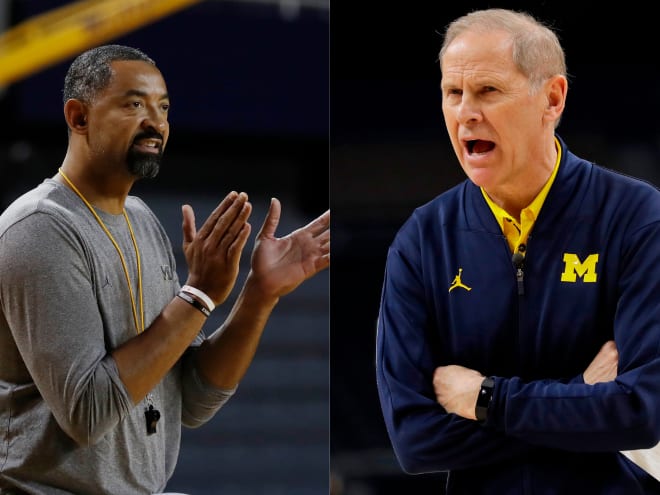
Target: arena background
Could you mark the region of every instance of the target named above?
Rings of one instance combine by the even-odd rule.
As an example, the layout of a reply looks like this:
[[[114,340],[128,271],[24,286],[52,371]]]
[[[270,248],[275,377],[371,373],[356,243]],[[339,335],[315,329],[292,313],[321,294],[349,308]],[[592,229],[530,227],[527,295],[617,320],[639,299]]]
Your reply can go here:
[[[139,47],[156,60],[166,79],[171,97],[171,133],[161,173],[155,180],[138,184],[133,192],[142,196],[158,215],[172,239],[181,278],[186,274],[181,249],[181,203],[191,202],[199,223],[231,189],[248,192],[253,205],[253,235],[261,225],[271,195],[282,199],[282,218],[277,234],[285,234],[328,209],[328,38],[329,10],[327,1],[231,1],[207,0],[109,41]],[[253,364],[234,397],[209,424],[194,430],[184,430],[179,464],[167,489],[194,495],[218,494],[327,495],[329,452],[328,315],[329,271],[325,271],[282,299],[266,329]],[[0,210],[21,193],[56,173],[66,150],[67,133],[62,111],[62,84],[70,58],[4,88],[0,94],[2,129],[0,136]],[[0,32],[29,18],[73,2],[60,0],[0,0]],[[214,312],[205,328],[211,331],[222,322],[236,294],[236,289],[227,303]],[[239,284],[244,278],[250,253],[243,255]]]
[[[570,76],[567,108],[558,131],[572,151],[608,167],[660,184],[660,143],[658,115],[660,108],[660,64],[657,57],[657,23],[638,0],[607,6],[599,2],[536,1],[388,2],[365,0],[358,2],[333,1],[331,5],[330,39],[331,81],[331,195],[333,248],[331,275],[331,460],[335,495],[392,495],[405,493],[442,495],[445,474],[404,475],[395,460],[383,426],[375,384],[375,329],[386,250],[397,229],[415,208],[465,177],[450,147],[442,117],[437,58],[445,25],[456,17],[474,9],[492,6],[526,9],[557,28],[566,51]]]

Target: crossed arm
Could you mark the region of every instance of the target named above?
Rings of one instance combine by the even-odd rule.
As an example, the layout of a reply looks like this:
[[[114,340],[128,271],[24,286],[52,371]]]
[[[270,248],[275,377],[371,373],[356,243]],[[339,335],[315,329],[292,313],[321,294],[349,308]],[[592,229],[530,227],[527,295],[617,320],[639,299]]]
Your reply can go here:
[[[449,413],[454,413],[466,419],[476,420],[475,409],[477,399],[484,376],[475,370],[456,365],[449,365],[436,368],[433,377],[433,385],[437,401]],[[618,352],[614,341],[607,341],[602,347],[583,373],[584,382],[592,385],[597,383],[610,381],[617,377]]]

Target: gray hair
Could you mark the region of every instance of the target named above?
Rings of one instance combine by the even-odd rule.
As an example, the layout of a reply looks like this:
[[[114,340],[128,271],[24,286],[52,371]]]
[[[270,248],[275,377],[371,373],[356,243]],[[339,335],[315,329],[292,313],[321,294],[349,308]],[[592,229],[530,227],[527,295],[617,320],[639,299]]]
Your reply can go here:
[[[79,55],[71,64],[65,77],[63,93],[63,100],[65,104],[68,99],[77,99],[87,103],[93,102],[98,93],[107,87],[110,83],[114,73],[110,64],[115,61],[130,61],[134,60],[146,62],[156,66],[155,61],[138,49],[120,45],[103,45],[86,51]]]
[[[493,8],[474,11],[456,19],[447,26],[442,46],[439,53],[439,59],[442,69],[442,59],[448,47],[456,37],[469,30],[483,32],[497,30],[509,33],[513,41],[513,61],[518,68],[529,80],[532,91],[538,89],[544,81],[553,76],[560,75],[567,76],[565,54],[557,36],[553,30],[526,12],[518,12],[506,9]]]

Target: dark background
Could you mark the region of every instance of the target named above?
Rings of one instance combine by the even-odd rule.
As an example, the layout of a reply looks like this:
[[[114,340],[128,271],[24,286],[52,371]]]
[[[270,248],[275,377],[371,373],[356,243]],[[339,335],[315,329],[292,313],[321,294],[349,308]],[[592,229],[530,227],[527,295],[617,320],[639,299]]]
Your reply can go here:
[[[285,235],[328,209],[329,2],[311,1],[280,6],[278,1],[264,2],[206,0],[109,42],[136,46],[155,59],[165,78],[171,98],[170,137],[160,175],[155,180],[136,184],[133,193],[142,196],[160,218],[172,241],[181,280],[187,275],[181,251],[181,204],[188,201],[195,209],[198,225],[229,190],[247,191],[253,204],[253,237],[264,218],[271,195],[282,200],[282,218],[276,235]],[[329,270],[324,271],[281,300],[268,323],[254,361],[231,401],[207,424],[195,430],[184,429],[179,464],[166,490],[194,495],[221,494],[322,495],[328,492],[329,382]],[[0,210],[18,195],[56,173],[66,151],[67,132],[62,110],[62,84],[70,58],[12,85],[0,93],[0,175]],[[24,19],[73,2],[65,0],[0,0],[0,11],[5,11],[12,26]],[[222,323],[236,295],[236,288],[228,301],[214,311],[205,328],[209,333]],[[237,284],[243,283],[253,239],[246,247]]]
[[[180,239],[180,202],[191,201],[198,211],[208,209],[230,189],[247,190],[255,205],[254,224],[261,222],[268,196],[283,199],[283,234],[320,213],[330,203],[333,213],[332,269],[297,291],[296,297],[282,302],[239,393],[208,426],[184,433],[180,464],[169,489],[192,494],[326,494],[329,458],[337,495],[442,494],[443,474],[404,476],[395,461],[382,422],[376,394],[374,360],[375,323],[386,250],[399,226],[414,208],[465,177],[449,145],[441,114],[437,57],[443,28],[450,20],[474,8],[493,6],[525,8],[556,27],[566,50],[570,80],[567,107],[559,132],[573,152],[610,167],[660,184],[658,113],[660,109],[660,66],[654,16],[637,0],[608,9],[600,2],[390,2],[334,0],[329,9],[304,7],[293,17],[274,4],[209,0],[113,41],[135,45],[154,57],[165,75],[172,98],[171,136],[162,173],[156,180],[137,187],[162,218],[177,250]],[[61,86],[67,63],[61,63],[0,91],[0,115],[4,124],[0,136],[0,207],[57,170],[66,149],[66,128],[61,113]],[[0,0],[9,10],[12,23],[63,4],[64,0]],[[330,345],[328,350],[327,284],[330,280]],[[222,309],[211,323],[222,321]]]
[[[327,206],[328,66],[328,32],[329,14],[327,8],[301,8],[292,16],[278,6],[278,2],[253,2],[206,0],[109,42],[131,45],[142,49],[155,59],[167,82],[172,104],[170,116],[171,132],[167,156],[173,156],[171,167],[164,167],[156,188],[187,186],[218,191],[218,178],[227,184],[223,189],[244,187],[248,193],[267,186],[273,193],[295,191],[294,200],[314,213]],[[0,96],[0,108],[4,122],[0,145],[0,162],[4,178],[1,191],[8,197],[14,187],[22,190],[45,172],[55,171],[66,149],[66,126],[63,120],[61,90],[69,59],[41,71],[5,89]],[[65,0],[3,0],[2,7],[7,8],[12,25],[32,16],[73,2]],[[52,151],[58,155],[57,163],[46,163],[34,155]],[[195,160],[208,157],[216,162],[214,168]],[[286,177],[272,162],[285,161]],[[249,184],[224,179],[250,177]],[[187,160],[185,171],[179,168],[179,156]],[[246,174],[245,159],[255,166]]]
[[[658,59],[657,25],[639,0],[607,7],[599,2],[516,1],[490,2],[380,2],[368,0],[357,2],[332,2],[330,27],[331,153],[330,197],[333,214],[333,255],[331,278],[331,464],[338,495],[443,494],[444,474],[404,475],[393,456],[380,413],[375,382],[375,329],[386,251],[398,228],[414,209],[465,177],[451,148],[442,117],[437,58],[445,26],[455,18],[476,8],[501,7],[527,10],[555,28],[566,51],[569,76],[567,107],[558,131],[573,152],[608,167],[660,184],[660,146],[658,116],[660,108],[660,63]]]

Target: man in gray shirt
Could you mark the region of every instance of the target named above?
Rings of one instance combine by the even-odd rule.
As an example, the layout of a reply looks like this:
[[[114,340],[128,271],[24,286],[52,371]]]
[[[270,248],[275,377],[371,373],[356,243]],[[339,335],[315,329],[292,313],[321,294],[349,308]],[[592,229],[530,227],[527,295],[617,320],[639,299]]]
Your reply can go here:
[[[210,419],[233,393],[252,360],[266,322],[281,297],[329,266],[329,211],[284,237],[274,237],[280,214],[280,201],[273,199],[251,254],[250,272],[224,325],[207,338],[201,329],[212,309],[226,300],[237,279],[240,257],[251,230],[248,220],[252,209],[246,193],[230,192],[197,231],[192,207],[183,205],[183,247],[189,275],[181,287],[170,242],[158,219],[143,201],[129,193],[136,180],[156,176],[167,140],[169,99],[164,79],[152,59],[138,50],[120,45],[107,45],[87,51],[73,61],[65,79],[64,114],[69,130],[68,148],[59,172],[16,200],[0,217],[0,488],[0,493],[57,494],[150,494],[163,491],[176,466],[182,425],[196,427]]]

